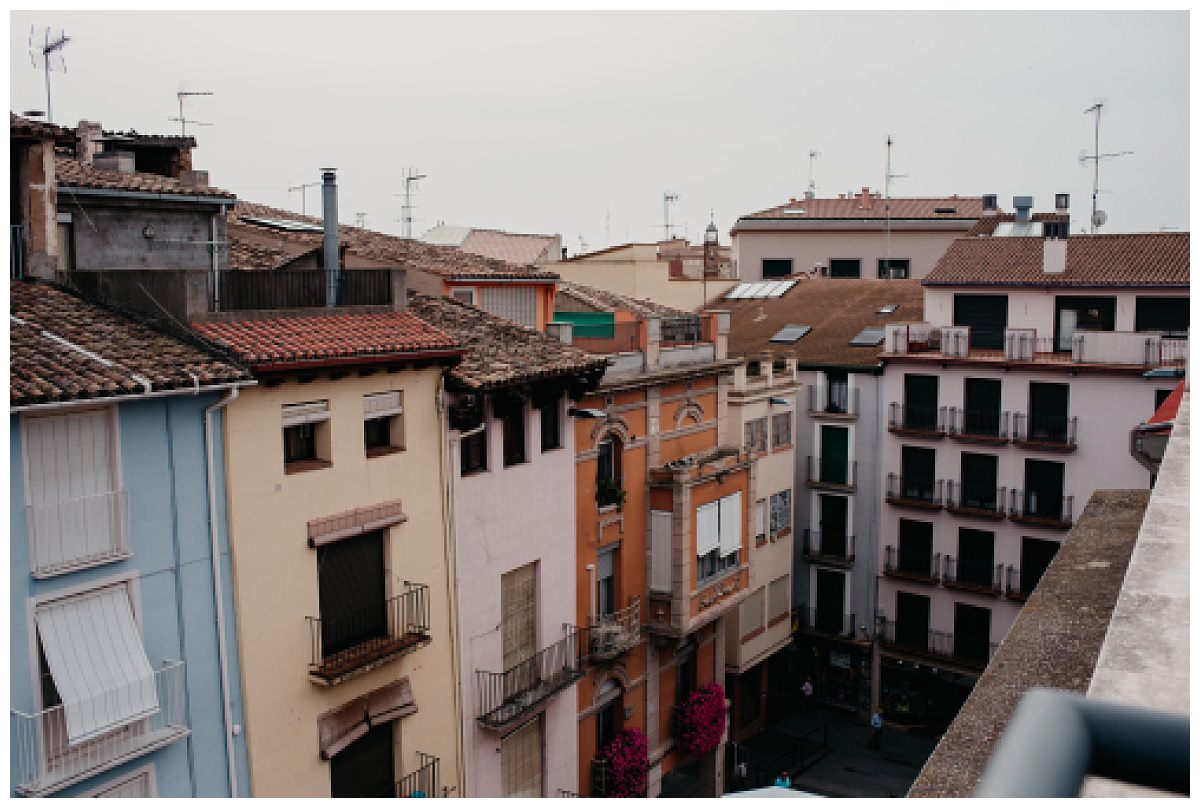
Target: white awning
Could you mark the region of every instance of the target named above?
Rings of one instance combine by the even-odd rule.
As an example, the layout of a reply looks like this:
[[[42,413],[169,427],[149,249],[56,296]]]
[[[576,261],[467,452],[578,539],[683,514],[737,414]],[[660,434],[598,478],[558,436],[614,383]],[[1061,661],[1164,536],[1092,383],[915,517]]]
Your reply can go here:
[[[326,421],[330,416],[328,399],[320,401],[283,405],[282,411],[283,427],[289,427]]]
[[[742,493],[738,491],[719,500],[720,525],[719,556],[724,557],[740,549],[741,545],[743,517],[742,508]]]
[[[126,585],[121,585],[96,590],[37,608],[35,620],[51,675],[62,700],[69,743],[74,744],[97,736],[158,712],[154,677],[133,614]]]
[[[716,501],[697,507],[696,514],[697,557],[702,556],[718,548],[720,542],[719,523],[719,506]]]

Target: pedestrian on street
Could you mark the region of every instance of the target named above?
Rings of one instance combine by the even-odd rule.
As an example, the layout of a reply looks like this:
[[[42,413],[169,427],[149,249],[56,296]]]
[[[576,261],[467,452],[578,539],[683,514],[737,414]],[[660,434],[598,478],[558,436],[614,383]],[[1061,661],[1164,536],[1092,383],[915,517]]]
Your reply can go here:
[[[787,771],[784,769],[776,779],[774,784],[774,786],[791,789],[791,781]]]
[[[877,750],[881,750],[881,740],[883,724],[880,712],[877,710],[872,713],[870,721],[870,726],[871,730],[868,748]]]

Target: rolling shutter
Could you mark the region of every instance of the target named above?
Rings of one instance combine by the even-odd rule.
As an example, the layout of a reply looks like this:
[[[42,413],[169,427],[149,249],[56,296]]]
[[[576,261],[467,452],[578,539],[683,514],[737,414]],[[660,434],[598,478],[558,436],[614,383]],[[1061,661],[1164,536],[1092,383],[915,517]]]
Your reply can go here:
[[[671,564],[672,556],[671,539],[672,513],[668,511],[651,511],[651,574],[649,584],[651,590],[659,592],[669,592],[671,588]]]
[[[483,287],[482,292],[482,308],[491,314],[508,319],[530,328],[537,328],[537,290],[532,287]]]
[[[402,395],[398,390],[384,393],[372,394],[363,396],[363,413],[364,419],[387,417],[399,415],[403,413],[402,400]]]
[[[703,556],[718,548],[720,543],[719,502],[713,502],[697,507],[696,515],[697,556]]]
[[[536,585],[535,564],[531,563],[501,576],[501,610],[502,614],[501,631],[503,667],[506,672],[536,654]]]
[[[723,498],[719,501],[720,526],[719,541],[719,556],[725,557],[739,550],[741,546],[743,518],[742,507],[742,495],[740,491]]]
[[[505,797],[516,797],[539,798],[543,796],[543,764],[542,749],[543,745],[541,720],[540,715],[501,740],[501,760],[503,793]]]
[[[282,411],[283,427],[289,427],[311,423],[318,423],[328,420],[330,416],[328,399],[319,401],[287,405],[283,405]]]

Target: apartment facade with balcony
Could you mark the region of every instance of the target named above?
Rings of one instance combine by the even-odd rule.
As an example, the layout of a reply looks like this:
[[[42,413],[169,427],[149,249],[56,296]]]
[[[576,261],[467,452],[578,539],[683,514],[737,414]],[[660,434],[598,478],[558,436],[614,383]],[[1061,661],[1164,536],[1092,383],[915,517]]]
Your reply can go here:
[[[576,624],[575,493],[575,433],[568,411],[572,403],[598,384],[607,360],[451,299],[415,294],[409,310],[458,340],[466,350],[462,362],[448,371],[444,419],[448,425],[447,464],[451,488],[455,610],[460,647],[459,681],[464,745],[465,797],[550,797],[577,790],[577,683],[591,653],[613,652],[638,634],[636,613],[631,631],[622,632],[620,624],[594,627]],[[622,613],[607,599],[603,605],[605,616]]]
[[[1129,424],[1148,418],[1176,384],[1187,355],[1188,234],[1128,234],[1062,238],[992,237],[957,241],[925,281],[925,320],[886,327],[882,394],[887,406],[887,433],[881,454],[879,631],[882,660],[878,697],[887,718],[943,726],[951,720],[1093,491],[1150,487],[1152,477],[1129,454]]]
[[[43,282],[10,282],[10,796],[223,797],[248,794],[246,741],[224,503],[221,402],[252,381],[238,365]]]

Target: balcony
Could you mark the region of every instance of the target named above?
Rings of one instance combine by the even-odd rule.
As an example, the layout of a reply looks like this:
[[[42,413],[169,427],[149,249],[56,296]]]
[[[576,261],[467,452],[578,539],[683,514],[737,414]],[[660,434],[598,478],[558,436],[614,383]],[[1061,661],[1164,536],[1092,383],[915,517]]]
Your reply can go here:
[[[574,346],[590,353],[605,354],[641,351],[644,341],[642,334],[643,325],[640,321],[605,323],[586,326],[573,324],[571,341]]]
[[[614,613],[600,617],[588,630],[588,652],[590,660],[594,662],[609,661],[627,652],[641,640],[641,597],[634,597],[628,606]]]
[[[801,605],[796,610],[798,618],[799,630],[810,633],[839,637],[845,639],[853,640],[857,637],[855,615],[842,613],[840,610],[832,611]]]
[[[501,730],[532,711],[556,693],[570,686],[583,675],[583,662],[578,629],[564,626],[564,637],[558,641],[502,673],[476,671],[476,719],[486,729]]]
[[[1028,449],[1061,452],[1070,452],[1076,449],[1076,436],[1078,417],[1074,417],[1018,413],[1014,415],[1013,443]]]
[[[859,388],[849,389],[847,385],[828,386],[826,383],[808,386],[808,401],[807,410],[810,417],[838,420],[856,420],[859,413]]]
[[[705,323],[699,315],[686,315],[674,317],[662,317],[660,326],[661,344],[664,348],[679,345],[689,345],[711,340],[706,334]]]
[[[888,577],[915,582],[936,585],[942,568],[941,553],[913,552],[890,545],[885,548],[884,574]]]
[[[951,663],[973,670],[983,670],[998,647],[998,643],[991,642],[989,637],[931,630],[921,624],[905,624],[887,620],[881,617],[878,621],[878,634],[881,646],[886,649],[940,663]]]
[[[1010,499],[1009,519],[1015,522],[1032,526],[1067,530],[1073,525],[1072,509],[1073,505],[1073,496],[1061,496],[1047,495],[1035,490],[1012,489]]]
[[[418,649],[432,641],[429,631],[429,589],[427,585],[405,582],[403,592],[382,602],[378,608],[367,609],[334,618],[307,617],[310,635],[311,659],[308,672],[311,680],[321,685],[335,685],[354,675],[365,672]]]
[[[158,709],[149,715],[105,734],[70,744],[63,704],[30,715],[12,710],[11,763],[11,781],[16,784],[17,793],[23,796],[46,796],[168,745],[189,735],[185,717],[185,673],[184,662],[168,662],[153,674]],[[127,697],[126,692],[112,692],[111,699],[120,701]]]
[[[997,520],[1003,519],[1006,515],[1007,487],[994,488],[974,486],[955,481],[947,481],[946,510],[958,515]]]
[[[26,523],[33,555],[32,564],[34,578],[45,578],[83,568],[126,558],[131,555],[126,540],[129,528],[127,495],[124,489],[67,500],[26,506]]]
[[[1009,439],[1010,412],[987,412],[949,407],[947,414],[947,431],[950,437],[961,442],[994,445],[1006,444]]]
[[[1003,592],[1004,566],[966,560],[944,555],[943,562],[942,583],[944,587],[986,595],[998,596]]]
[[[907,407],[897,402],[891,402],[889,406],[888,429],[892,434],[925,438],[940,438],[946,435],[947,407]]]
[[[924,510],[940,510],[942,506],[944,481],[927,478],[904,477],[894,473],[888,473],[885,501],[895,506]]]
[[[402,798],[437,797],[444,795],[439,793],[440,785],[440,761],[438,757],[417,751],[417,755],[420,765],[416,770],[406,775],[395,784],[395,797]]]
[[[854,548],[854,536],[841,533],[837,534],[823,533],[806,529],[804,533],[803,556],[807,561],[840,568],[850,568],[853,564],[855,559]]]
[[[1023,602],[1027,600],[1036,586],[1036,582],[1025,581],[1022,577],[1020,569],[1010,565],[1006,569],[1005,588],[1005,595],[1008,599]]]
[[[807,484],[811,488],[849,492],[854,490],[856,482],[857,461],[835,456],[818,457],[807,456]]]

